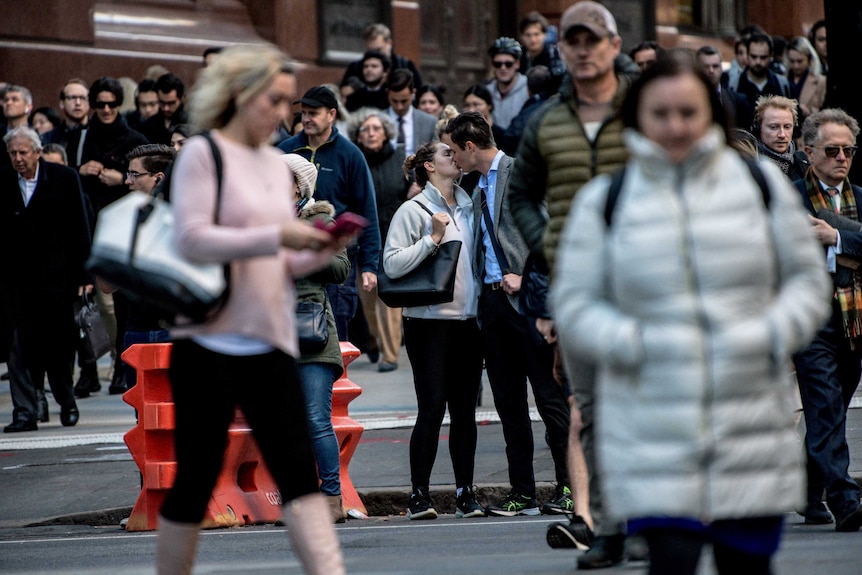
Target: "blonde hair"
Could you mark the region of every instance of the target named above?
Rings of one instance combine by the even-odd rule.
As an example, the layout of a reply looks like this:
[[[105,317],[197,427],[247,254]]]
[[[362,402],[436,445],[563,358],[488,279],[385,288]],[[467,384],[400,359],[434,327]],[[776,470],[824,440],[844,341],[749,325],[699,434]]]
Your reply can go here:
[[[755,104],[754,122],[759,126],[762,122],[766,109],[771,107],[786,110],[791,112],[794,124],[798,124],[798,105],[796,100],[776,95],[765,95],[759,97]],[[754,135],[759,137],[759,134]]]
[[[189,111],[191,122],[201,130],[222,128],[228,123],[238,109],[270,84],[274,77],[280,73],[294,74],[294,66],[287,56],[275,47],[270,45],[239,45],[225,48],[209,66],[200,70],[189,97]]]
[[[436,124],[436,130],[438,139],[441,139],[450,120],[453,119],[459,115],[457,108],[451,104],[447,104],[441,112]]]

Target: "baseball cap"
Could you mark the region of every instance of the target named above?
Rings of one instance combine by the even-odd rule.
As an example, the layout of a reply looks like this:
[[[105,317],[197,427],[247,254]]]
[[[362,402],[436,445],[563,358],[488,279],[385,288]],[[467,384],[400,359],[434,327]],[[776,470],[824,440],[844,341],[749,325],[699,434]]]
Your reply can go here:
[[[323,86],[317,86],[308,90],[300,100],[294,102],[294,104],[299,104],[308,106],[314,108],[324,107],[328,109],[338,109],[338,104],[334,93],[329,89]]]
[[[582,27],[587,29],[597,36],[602,37],[613,37],[618,35],[617,25],[613,16],[605,6],[590,0],[583,0],[569,7],[563,14],[560,21],[560,28],[564,39],[576,27]]]

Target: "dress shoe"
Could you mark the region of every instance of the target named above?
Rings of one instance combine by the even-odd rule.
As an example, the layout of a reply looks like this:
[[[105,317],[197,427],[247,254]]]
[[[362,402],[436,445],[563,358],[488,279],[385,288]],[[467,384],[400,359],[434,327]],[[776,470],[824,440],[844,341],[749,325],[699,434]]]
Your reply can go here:
[[[79,419],[79,412],[76,406],[69,408],[62,408],[60,415],[60,420],[63,426],[70,427],[75,426]]]
[[[121,369],[118,373],[116,370],[112,378],[112,381],[108,389],[110,395],[122,394],[129,390],[128,389],[125,378],[125,374],[121,367]]]
[[[815,502],[809,502],[802,513],[805,525],[818,525],[829,524],[833,522],[833,518],[822,501],[817,501]]]
[[[590,549],[585,553],[577,558],[577,566],[579,570],[596,569],[601,569],[613,566],[622,563],[624,556],[624,535],[619,534],[617,535],[596,537]]]
[[[11,377],[9,372],[8,371],[0,375],[0,381],[9,381]]]
[[[101,386],[96,365],[92,364],[82,368],[79,378],[74,387],[74,394],[76,398],[86,398],[92,393],[96,393],[101,390]]]
[[[375,346],[374,348],[369,348],[366,352],[368,356],[370,363],[374,364],[378,362],[380,355],[379,349]]]
[[[856,508],[847,513],[840,519],[836,518],[836,531],[841,532],[854,532],[859,530],[862,525],[862,505],[857,504]]]
[[[31,431],[35,431],[38,429],[36,421],[32,420],[16,420],[3,428],[4,433],[11,433]]]
[[[380,362],[378,366],[378,372],[390,372],[396,370],[398,367],[398,363]]]
[[[41,423],[49,422],[49,406],[45,395],[44,390],[36,390],[36,419]]]

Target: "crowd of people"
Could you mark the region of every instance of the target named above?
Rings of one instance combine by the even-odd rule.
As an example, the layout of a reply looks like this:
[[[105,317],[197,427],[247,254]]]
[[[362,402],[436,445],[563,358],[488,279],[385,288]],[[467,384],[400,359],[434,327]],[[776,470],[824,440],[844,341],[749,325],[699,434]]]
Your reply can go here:
[[[123,350],[135,343],[173,341],[171,376],[177,411],[177,479],[159,518],[159,573],[190,573],[198,529],[224,450],[223,438],[236,404],[243,409],[285,501],[285,521],[308,573],[341,573],[344,567],[331,522],[342,522],[337,441],[330,422],[332,387],[344,370],[337,343],[352,340],[383,373],[397,370],[403,346],[412,366],[418,413],[410,444],[411,493],[404,499],[410,520],[437,518],[429,484],[445,412],[450,414],[449,450],[455,477],[456,517],[558,515],[545,534],[551,548],[579,548],[578,569],[595,569],[648,558],[650,574],[696,573],[703,545],[711,544],[718,573],[770,573],[785,513],[796,509],[808,524],[833,524],[842,533],[861,529],[860,487],[850,478],[845,416],[862,374],[862,190],[848,180],[860,124],[841,109],[826,108],[826,25],[818,21],[807,35],[781,39],[754,25],[740,31],[729,67],[717,47],[671,48],[644,40],[625,55],[614,15],[599,2],[581,0],[564,11],[556,28],[534,11],[520,21],[519,38],[499,37],[487,49],[489,76],[451,103],[444,86],[424,83],[418,65],[394,52],[391,31],[380,23],[365,28],[363,57],[348,65],[340,84],[312,86],[297,101],[295,72],[284,55],[269,47],[209,48],[189,97],[182,79],[158,66],[130,92],[121,78],[69,79],[60,88],[59,109],[35,104],[22,84],[3,85],[0,230],[10,250],[3,290],[2,350],[6,353],[14,413],[6,433],[34,431],[50,417],[43,381],[47,377],[63,426],[74,426],[81,416],[76,402],[102,390],[96,362],[79,337],[72,308],[82,294],[93,293],[114,342],[109,394],[122,393],[135,383],[134,371],[120,361]],[[189,258],[231,264],[229,304],[205,324],[168,331],[156,310],[86,274],[84,265],[99,212],[131,190],[153,194],[175,163],[172,196],[180,250]],[[405,276],[449,241],[461,242],[452,302],[390,309],[377,296],[377,275]],[[481,502],[472,478],[477,439],[475,416],[484,369],[501,420],[510,490],[501,500]],[[530,384],[554,463],[556,490],[549,500],[538,502],[526,385]],[[300,351],[292,309],[297,300],[323,303],[331,335],[322,350]],[[302,222],[328,222],[347,211],[363,216],[369,224],[353,237],[337,239]],[[225,200],[219,223],[213,220],[215,190],[222,176]],[[224,162],[215,162],[202,132],[209,133]],[[805,418],[804,441],[796,433],[797,411]],[[241,383],[251,372],[260,385],[252,390]]]

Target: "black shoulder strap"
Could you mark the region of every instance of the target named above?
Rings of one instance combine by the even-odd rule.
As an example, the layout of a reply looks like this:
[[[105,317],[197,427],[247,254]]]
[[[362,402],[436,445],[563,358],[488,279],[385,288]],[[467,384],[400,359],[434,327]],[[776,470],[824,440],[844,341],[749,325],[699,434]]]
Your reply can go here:
[[[613,213],[621,190],[625,175],[626,168],[624,167],[613,175],[611,183],[607,195],[604,213],[605,221],[608,228],[611,226]],[[764,206],[769,210],[771,199],[771,193],[764,175],[756,160],[748,158],[743,158],[753,178],[760,188]]]
[[[611,227],[612,217],[622,186],[625,177],[626,167],[624,166],[615,173],[613,174],[610,187],[607,194],[604,215],[607,229]]]
[[[416,203],[425,211],[431,216],[433,217],[433,212],[423,203],[418,200],[414,199],[413,201]]]
[[[217,192],[214,218],[214,222],[218,224],[222,196],[223,170],[222,157],[218,148],[212,136],[210,131],[206,131],[199,134],[207,140],[210,145],[216,169],[217,185]]]
[[[770,207],[771,197],[771,193],[764,175],[757,161],[751,158],[743,157],[744,162],[745,161],[752,176],[760,188],[764,205],[768,211]]]

